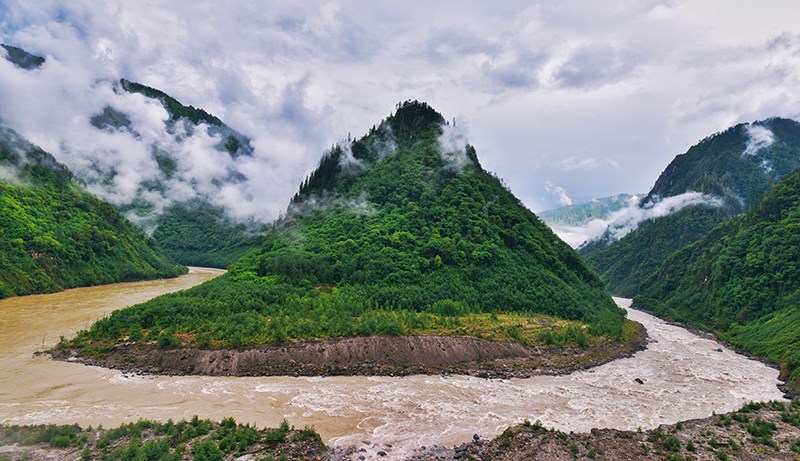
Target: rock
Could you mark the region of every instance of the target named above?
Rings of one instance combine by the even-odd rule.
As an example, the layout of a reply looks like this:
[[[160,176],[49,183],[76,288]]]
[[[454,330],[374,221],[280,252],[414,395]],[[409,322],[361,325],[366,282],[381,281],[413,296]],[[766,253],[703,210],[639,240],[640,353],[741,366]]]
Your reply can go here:
[[[716,352],[721,352],[719,353],[723,352],[723,349],[722,348],[718,348],[713,350]]]
[[[476,434],[473,435],[473,440],[476,441],[480,440],[480,435],[476,433]]]
[[[644,384],[643,380],[639,378],[636,378],[634,381],[639,384],[642,385]]]
[[[383,457],[387,456],[387,453],[381,450],[382,451],[378,451],[377,454],[378,456]]]

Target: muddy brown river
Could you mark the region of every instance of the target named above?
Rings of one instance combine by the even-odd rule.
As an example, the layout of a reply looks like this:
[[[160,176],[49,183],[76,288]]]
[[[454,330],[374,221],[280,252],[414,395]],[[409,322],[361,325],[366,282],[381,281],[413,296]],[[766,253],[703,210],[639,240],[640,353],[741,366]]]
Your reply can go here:
[[[395,455],[419,446],[437,444],[454,445],[470,440],[474,432],[491,438],[510,425],[527,419],[566,431],[587,431],[594,427],[628,429],[645,428],[735,410],[747,401],[782,399],[777,380],[778,371],[726,349],[713,342],[639,311],[627,310],[630,318],[645,325],[652,340],[647,349],[631,357],[565,376],[544,376],[525,379],[495,380],[458,376],[279,378],[173,377],[128,375],[113,370],[55,361],[32,353],[57,344],[60,334],[68,337],[112,311],[163,294],[197,285],[222,273],[214,269],[192,268],[189,274],[174,279],[75,289],[66,292],[0,300],[0,424],[73,423],[110,426],[143,418],[159,420],[189,418],[195,415],[218,420],[228,416],[262,426],[276,426],[284,418],[296,426],[313,425],[328,443],[341,446],[365,442],[395,445]],[[619,305],[626,308],[631,301],[618,298]]]

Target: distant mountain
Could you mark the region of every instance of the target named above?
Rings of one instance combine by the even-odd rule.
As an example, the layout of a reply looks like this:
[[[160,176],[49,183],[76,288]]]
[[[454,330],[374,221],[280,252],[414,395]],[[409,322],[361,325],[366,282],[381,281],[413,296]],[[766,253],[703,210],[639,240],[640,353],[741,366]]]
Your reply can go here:
[[[604,233],[609,224],[625,217],[625,211],[634,208],[645,194],[619,194],[614,196],[595,199],[587,203],[572,205],[538,213],[538,215],[558,236],[572,247],[577,248],[589,241],[596,239]]]
[[[660,176],[651,190],[637,208],[646,218],[636,229],[616,240],[613,226],[598,240],[585,244],[579,250],[589,264],[601,275],[612,293],[631,297],[639,292],[640,283],[660,266],[669,254],[705,236],[714,226],[743,212],[777,181],[800,166],[800,124],[792,119],[773,118],[750,124],[740,124],[705,139],[674,159]]]
[[[783,363],[787,370],[799,370],[791,375],[796,392],[800,390],[800,336],[798,330],[800,323],[800,209],[800,169],[785,178],[755,204],[749,212],[717,226],[704,238],[670,255],[659,270],[641,284],[640,294],[634,300],[634,305],[655,310],[657,314],[720,333],[722,337],[752,353]]]
[[[72,287],[154,278],[176,276],[183,272],[184,268],[170,263],[157,249],[154,241],[129,224],[114,207],[90,194],[74,181],[71,172],[47,153],[31,144],[9,128],[0,126],[0,248],[0,298],[18,295],[53,292]]]
[[[0,45],[5,51],[5,58],[10,62],[14,64],[18,67],[25,70],[32,70],[40,67],[45,62],[45,58],[30,53],[20,48],[4,44],[0,44]]]
[[[622,193],[614,196],[598,198],[586,203],[576,204],[562,207],[537,213],[540,219],[550,227],[573,226],[580,226],[594,219],[605,219],[612,213],[626,207],[630,206],[643,197],[643,193],[634,195]]]
[[[174,261],[182,264],[219,267],[224,268],[241,257],[257,244],[259,235],[267,229],[264,223],[237,220],[231,217],[225,208],[212,204],[211,197],[198,190],[189,199],[172,201],[164,210],[156,210],[147,198],[150,194],[169,195],[170,182],[192,180],[178,177],[188,159],[182,157],[183,152],[172,151],[153,144],[152,152],[161,174],[156,180],[141,184],[134,199],[119,208],[144,229],[150,230],[159,247]],[[234,159],[253,156],[253,149],[250,139],[227,126],[218,118],[192,106],[186,106],[162,91],[137,83],[122,79],[117,90],[140,94],[160,102],[170,115],[165,124],[166,131],[179,143],[199,130],[204,130],[207,137],[220,139],[214,147],[223,155],[228,155]],[[110,130],[126,130],[137,136],[135,127],[127,113],[107,106],[104,111],[91,119],[92,125],[99,129]],[[237,184],[245,179],[238,170],[230,168],[226,176],[215,179],[215,187],[221,187],[227,184]],[[92,185],[101,184],[104,178],[102,174],[82,178]]]
[[[624,313],[604,291],[603,284],[572,249],[561,241],[493,176],[482,169],[474,149],[429,105],[415,101],[400,104],[396,112],[359,140],[336,146],[322,157],[319,167],[302,183],[284,219],[277,221],[258,247],[231,266],[227,274],[201,286],[116,313],[79,337],[78,342],[94,339],[120,340],[127,330],[170,346],[172,334],[199,347],[227,345],[236,347],[300,339],[403,334],[443,334],[519,341],[525,344],[594,341],[595,335],[619,339],[623,333]],[[530,320],[532,315],[551,316],[537,322]]]
[[[125,79],[111,82],[100,81],[87,91],[101,93],[109,103],[98,112],[89,116],[90,127],[80,129],[97,130],[97,137],[87,132],[76,146],[63,143],[54,154],[94,193],[116,205],[132,223],[152,236],[158,245],[173,261],[181,264],[226,267],[256,245],[266,228],[265,223],[252,218],[242,218],[220,203],[237,202],[230,199],[222,201],[220,197],[240,187],[247,180],[241,165],[253,157],[254,149],[249,138],[229,127],[218,118],[199,108],[185,105],[160,90]],[[9,45],[3,45],[6,59],[25,71],[40,68],[46,59]],[[166,120],[158,120],[159,114],[153,107],[163,107],[167,114]],[[13,125],[13,114],[5,114],[6,122]],[[207,232],[212,229],[217,231],[212,239]]]

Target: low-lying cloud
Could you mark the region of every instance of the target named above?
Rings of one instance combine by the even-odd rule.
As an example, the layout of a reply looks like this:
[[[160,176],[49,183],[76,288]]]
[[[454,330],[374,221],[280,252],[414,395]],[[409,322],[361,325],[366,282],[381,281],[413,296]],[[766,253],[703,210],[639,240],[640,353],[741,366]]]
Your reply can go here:
[[[774,134],[767,128],[761,125],[749,124],[746,127],[746,131],[749,138],[745,149],[743,153],[745,155],[755,155],[762,149],[769,147],[775,140]]]
[[[553,231],[563,240],[575,249],[585,243],[606,236],[613,241],[620,239],[638,227],[641,222],[669,215],[689,206],[702,205],[717,207],[724,205],[721,199],[702,193],[690,191],[682,194],[652,201],[642,204],[638,196],[632,196],[630,205],[617,211],[610,213],[607,217],[594,219],[581,226],[553,226]]]
[[[545,189],[549,192],[556,195],[558,197],[558,201],[561,206],[568,206],[573,204],[573,200],[569,197],[565,189],[558,185],[554,185],[548,181],[545,185]]]
[[[202,123],[196,126],[185,119],[170,121],[170,115],[159,100],[123,90],[115,78],[95,79],[79,63],[65,62],[50,56],[36,72],[27,72],[4,60],[0,64],[0,84],[23,89],[15,92],[4,92],[3,120],[24,133],[32,133],[47,151],[72,170],[76,177],[84,181],[91,192],[121,207],[129,209],[125,216],[148,232],[153,231],[153,219],[171,205],[199,198],[226,209],[232,218],[243,221],[269,222],[285,204],[271,196],[269,157],[250,152],[235,159],[222,148],[226,141],[218,127]],[[103,113],[115,113],[121,121],[118,125],[97,123]]]
[[[454,124],[444,124],[440,126],[441,132],[437,139],[438,146],[445,162],[445,168],[450,169],[458,173],[460,173],[467,164],[472,163],[467,154],[468,141],[466,131]]]

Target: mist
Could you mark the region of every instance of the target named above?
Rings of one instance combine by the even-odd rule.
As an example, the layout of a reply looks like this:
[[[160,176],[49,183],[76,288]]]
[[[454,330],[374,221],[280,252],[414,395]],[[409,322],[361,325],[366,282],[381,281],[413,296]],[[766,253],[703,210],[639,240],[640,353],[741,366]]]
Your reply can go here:
[[[221,147],[226,143],[219,128],[203,123],[195,126],[186,120],[170,121],[170,115],[160,101],[123,90],[115,77],[95,78],[97,70],[83,62],[64,61],[50,55],[35,71],[22,70],[5,60],[0,60],[0,86],[17,90],[3,93],[2,122],[32,138],[83,181],[91,192],[121,208],[127,208],[126,217],[147,231],[152,232],[154,218],[172,205],[199,198],[224,208],[235,220],[265,223],[273,219],[286,202],[275,193],[269,157],[256,152],[234,158]],[[96,122],[107,112],[115,113],[123,121],[115,125]]]
[[[746,127],[746,131],[749,138],[743,153],[745,155],[755,155],[762,149],[769,147],[775,140],[774,134],[767,128],[761,125],[748,124]]]
[[[641,222],[673,214],[689,206],[700,205],[718,207],[723,205],[723,201],[719,198],[697,192],[690,191],[682,194],[640,204],[640,198],[636,196],[631,197],[630,204],[626,207],[611,213],[605,218],[592,219],[582,226],[552,226],[552,230],[564,241],[572,247],[577,248],[583,244],[607,236],[613,241],[619,240],[632,231],[636,229]]]

